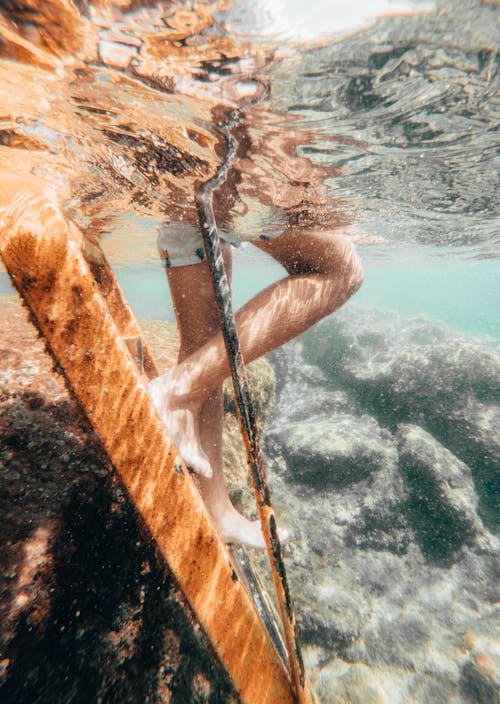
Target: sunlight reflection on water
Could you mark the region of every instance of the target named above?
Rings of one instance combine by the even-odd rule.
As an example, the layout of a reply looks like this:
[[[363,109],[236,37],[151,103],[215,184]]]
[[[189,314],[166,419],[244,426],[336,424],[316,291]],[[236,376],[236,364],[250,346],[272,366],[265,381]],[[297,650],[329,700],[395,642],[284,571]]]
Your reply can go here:
[[[0,157],[15,172],[36,174],[58,194],[69,215],[94,243],[100,242],[137,316],[160,336],[166,332],[156,319],[174,319],[166,278],[156,250],[156,227],[168,223],[194,238],[187,255],[198,257],[195,189],[213,175],[227,151],[220,125],[230,118],[238,146],[226,183],[214,199],[217,219],[228,240],[270,237],[287,228],[347,231],[357,242],[367,271],[364,286],[344,308],[272,356],[279,387],[266,427],[266,446],[277,505],[294,533],[288,551],[303,628],[320,685],[355,689],[359,678],[379,701],[470,701],[475,687],[490,686],[479,663],[488,661],[489,620],[494,606],[493,544],[499,451],[499,362],[494,340],[500,340],[500,302],[498,166],[498,3],[451,0],[437,2],[371,1],[235,0],[232,9],[209,16],[214,3],[182,3],[183,14],[175,4],[134,3],[110,13],[90,5],[89,46],[53,71],[10,59],[0,62],[0,79],[8,86],[1,121]],[[234,250],[234,298],[237,307],[284,273],[279,266],[246,242]],[[0,270],[0,294],[11,291],[6,274]],[[31,20],[16,25],[29,37],[35,34]],[[62,33],[69,53],[79,38]]]

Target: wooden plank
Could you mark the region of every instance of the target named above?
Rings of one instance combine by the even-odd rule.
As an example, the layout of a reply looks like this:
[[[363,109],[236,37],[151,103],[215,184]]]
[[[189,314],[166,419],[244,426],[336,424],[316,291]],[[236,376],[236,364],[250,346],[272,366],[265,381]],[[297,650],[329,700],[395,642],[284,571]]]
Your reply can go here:
[[[144,338],[141,329],[126,300],[115,276],[100,246],[99,242],[84,236],[82,243],[81,250],[117,327],[120,335],[125,342],[140,372],[144,374],[150,380],[158,376],[158,370],[152,355]]]
[[[232,680],[243,702],[250,704],[291,704],[294,700],[287,671],[256,611],[249,596],[235,574],[225,547],[219,539],[197,489],[185,469],[174,466],[175,449],[149,398],[145,383],[135,364],[81,252],[82,234],[67,220],[53,203],[25,195],[12,204],[0,202],[0,254],[13,282],[32,314],[35,322],[79,403],[89,419],[161,554],[172,571],[219,658]]]

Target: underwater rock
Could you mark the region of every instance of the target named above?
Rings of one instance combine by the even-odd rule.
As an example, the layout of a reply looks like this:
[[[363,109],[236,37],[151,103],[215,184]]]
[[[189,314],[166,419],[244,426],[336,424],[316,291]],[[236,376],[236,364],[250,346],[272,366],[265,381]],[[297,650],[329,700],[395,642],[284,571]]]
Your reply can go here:
[[[467,541],[482,531],[482,527],[477,515],[477,501],[470,469],[437,441],[434,437],[418,426],[406,424],[401,424],[396,435],[399,446],[400,468],[404,476],[410,494],[407,506],[407,513],[425,555],[435,558],[448,558]]]
[[[307,421],[313,418],[325,418],[341,413],[359,414],[359,407],[353,395],[347,389],[333,388],[328,377],[318,367],[305,363],[301,353],[302,345],[290,343],[274,351],[269,357],[276,373],[277,385],[277,398],[269,417],[267,429],[278,429],[285,426],[290,422]]]
[[[292,481],[303,482],[313,487],[340,486],[360,481],[385,465],[392,455],[392,448],[387,436],[374,419],[366,415],[359,418],[349,415],[337,415],[330,418],[290,424],[281,430],[268,431],[267,440],[278,446],[287,463]]]
[[[500,515],[498,501],[500,494],[500,404],[486,404],[473,399],[468,399],[461,408],[456,409],[448,416],[440,419],[438,429],[439,434],[454,451],[471,469],[474,479],[475,487],[480,499],[479,509],[483,521],[493,528],[497,528],[500,523]]]
[[[357,390],[359,400],[365,405],[370,405],[375,413],[389,419],[418,421],[437,418],[459,408],[465,399],[472,397],[488,403],[500,403],[500,356],[495,350],[450,333],[444,325],[419,318],[405,318],[395,315],[383,317],[375,311],[359,309],[348,316],[342,312],[321,322],[314,330],[303,335],[305,361],[316,365],[329,377],[342,385],[353,385]]]
[[[383,315],[377,310],[359,306],[351,305],[348,313],[342,310],[318,323],[315,327],[303,334],[300,339],[303,346],[303,356],[306,363],[317,366],[330,379],[342,383],[371,378],[383,372],[398,354],[409,348],[432,346],[443,343],[447,338],[447,330],[443,325],[420,318],[409,319],[384,311]]]
[[[375,420],[366,415],[359,417],[359,407],[349,390],[333,388],[324,374],[318,369],[301,361],[301,343],[291,343],[274,352],[270,357],[276,370],[278,397],[266,425],[265,445],[266,453],[277,460],[277,472],[282,461],[287,465],[283,475],[292,487],[310,486],[315,494],[314,504],[328,515],[348,545],[355,547],[403,553],[411,539],[410,530],[402,509],[408,493],[398,469],[396,444],[390,433],[378,425]],[[318,532],[314,537],[316,544],[325,542]],[[286,491],[288,487],[280,487],[280,492]],[[290,368],[295,376],[291,379]]]
[[[497,357],[493,348],[452,336],[444,326],[423,320],[360,311],[359,316],[341,312],[291,344],[271,356],[277,374],[277,400],[265,427],[272,492],[279,519],[293,534],[284,547],[300,632],[309,648],[321,648],[316,681],[323,701],[385,701],[442,702],[470,703],[480,685],[464,646],[464,632],[492,634],[478,623],[491,619],[498,596],[495,569],[497,542],[478,517],[478,494],[490,492],[494,482],[498,448]],[[334,427],[359,465],[353,470],[335,448]],[[363,677],[355,675],[366,666],[381,689],[370,690]],[[334,460],[333,456],[345,470],[336,481]],[[348,675],[346,661],[363,668]],[[364,457],[374,462],[368,473],[362,463]],[[289,360],[295,379],[286,370]],[[343,659],[331,662],[331,654]]]
[[[409,604],[401,614],[391,610],[383,614],[377,614],[364,634],[364,646],[372,664],[385,665],[397,664],[401,667],[410,669],[415,661],[429,646],[431,628],[426,611]]]
[[[247,368],[247,375],[251,400],[257,424],[262,428],[266,419],[274,405],[276,393],[276,375],[272,365],[264,356],[249,364]],[[232,382],[230,378],[224,382],[224,409],[226,413],[230,413],[237,417],[236,407],[234,397]]]
[[[358,584],[353,584],[349,570],[344,570],[339,563],[339,558],[344,555],[343,536],[348,528],[344,521],[357,520],[359,516],[359,505],[350,514],[351,506],[347,507],[348,516],[344,516],[346,508],[339,503],[337,515],[332,492],[320,493],[306,486],[289,484],[284,477],[276,474],[274,464],[268,468],[278,523],[291,530],[291,537],[284,545],[286,564],[296,610],[296,614],[302,643],[318,645],[330,652],[343,653],[349,650],[357,641],[369,616],[369,603],[364,599],[363,588]],[[265,554],[255,555],[264,575],[268,574]],[[268,582],[268,590],[273,588]]]
[[[252,514],[255,509],[255,502],[249,481],[249,471],[246,456],[246,451],[241,434],[239,422],[231,412],[224,415],[222,445],[222,456],[225,479],[229,495],[233,503],[240,512]]]
[[[463,341],[452,341],[436,346],[416,346],[397,352],[388,366],[383,369],[375,366],[355,372],[358,382],[365,384],[377,412],[389,420],[405,419],[439,428],[442,420],[465,406],[469,399],[484,399],[497,404],[500,400],[500,358],[478,345]]]
[[[293,340],[288,343],[270,352],[267,356],[272,364],[276,374],[277,385],[276,389],[279,397],[286,395],[286,386],[291,383],[295,384],[300,381],[303,384],[310,385],[320,389],[324,385],[327,378],[325,374],[314,364],[307,364],[304,359],[303,352],[303,343]]]
[[[309,421],[313,419],[323,420],[341,414],[348,414],[355,415],[358,408],[356,402],[349,393],[342,389],[333,389],[307,385],[300,380],[295,383],[289,383],[280,395],[279,402],[273,407],[266,433],[285,427],[289,423]]]
[[[317,692],[323,704],[388,704],[396,699],[390,699],[382,684],[384,678],[382,673],[373,669],[362,663],[350,663],[340,660],[336,660],[323,667],[319,673],[316,684]]]
[[[250,486],[250,479],[246,452],[236,411],[231,380],[227,379],[223,385],[224,399],[224,416],[222,446],[223,464],[226,483],[231,500],[238,509],[250,517],[256,517],[256,510],[254,494]],[[261,358],[248,365],[247,372],[249,386],[257,427],[263,429],[265,422],[273,407],[276,391],[276,375],[273,367],[266,358]]]
[[[477,637],[469,637],[470,652],[462,667],[460,682],[461,688],[469,702],[476,704],[500,704],[500,645],[498,641]]]
[[[500,491],[500,354],[497,347],[459,336],[440,324],[421,318],[404,318],[395,314],[382,315],[376,311],[353,307],[348,316],[344,311],[323,321],[302,337],[305,364],[316,364],[336,387],[354,395],[358,406],[377,419],[380,424],[395,430],[399,423],[408,422],[421,426],[471,468],[480,500],[479,510],[484,521],[493,527],[499,523],[498,507],[494,498]]]
[[[413,539],[413,533],[404,512],[408,498],[408,492],[397,466],[397,453],[393,447],[393,452],[389,454],[384,465],[367,479],[354,487],[355,492],[350,492],[352,496],[340,495],[334,500],[337,506],[350,506],[354,508],[344,536],[345,545],[351,548],[380,551],[388,551],[398,554],[404,554]]]
[[[365,623],[369,616],[369,605],[362,599],[362,590],[354,588],[350,591],[338,588],[330,578],[326,570],[315,579],[311,578],[311,572],[309,572],[309,579],[303,583],[303,587],[296,597],[297,608],[300,614],[300,627],[301,639],[306,643],[316,643],[330,651],[344,653],[359,639]]]

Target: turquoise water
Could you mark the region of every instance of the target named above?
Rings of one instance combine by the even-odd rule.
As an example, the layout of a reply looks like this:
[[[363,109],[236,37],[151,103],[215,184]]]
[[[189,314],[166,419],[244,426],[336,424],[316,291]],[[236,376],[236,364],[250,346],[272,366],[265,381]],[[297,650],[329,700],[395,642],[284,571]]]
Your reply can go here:
[[[498,262],[489,260],[470,261],[462,259],[448,259],[443,256],[413,261],[389,261],[373,263],[367,260],[365,283],[356,296],[356,301],[407,315],[420,315],[444,322],[456,331],[486,336],[500,340],[500,267]]]
[[[443,322],[455,331],[500,339],[500,264],[493,260],[472,260],[434,256],[413,252],[404,257],[400,253],[392,259],[390,252],[384,257],[374,258],[360,247],[365,266],[365,282],[353,299],[355,303],[412,316],[419,315]],[[137,316],[175,320],[165,275],[159,264],[152,262],[141,267],[130,265],[115,265],[115,271],[129,301]],[[249,245],[233,252],[233,301],[237,309],[261,289],[284,276],[285,272],[274,260]]]
[[[140,38],[121,47],[118,59],[107,39],[100,43],[100,60],[60,75],[63,100],[47,101],[51,112],[35,118],[12,114],[5,127],[6,146],[44,143],[51,154],[41,173],[49,181],[67,178],[73,195],[66,212],[84,231],[99,240],[138,319],[175,320],[165,273],[156,253],[155,228],[162,223],[197,225],[193,194],[227,155],[219,118],[230,119],[220,103],[240,106],[240,122],[230,121],[239,148],[213,210],[223,233],[271,235],[290,227],[346,231],[354,234],[367,273],[363,287],[339,311],[269,357],[274,371],[257,379],[256,389],[276,398],[262,434],[278,516],[293,535],[285,550],[308,665],[326,704],[333,701],[491,704],[497,675],[487,667],[499,653],[492,612],[498,601],[498,580],[494,573],[500,470],[500,286],[498,173],[499,67],[498,3],[476,0],[337,0],[235,0],[228,12],[218,12],[219,23],[171,42],[163,6],[139,1],[112,18],[119,33],[161,34],[156,64]],[[233,251],[233,296],[236,309],[285,273],[280,266],[248,243]],[[71,161],[69,176],[57,162],[58,148]],[[12,291],[6,274],[0,270],[0,294]],[[186,292],[195,307],[198,291]],[[265,55],[266,42],[277,45]]]
[[[500,263],[494,260],[468,260],[464,258],[448,258],[444,255],[422,257],[422,253],[408,253],[408,257],[386,255],[374,258],[360,247],[365,267],[365,282],[353,299],[354,303],[411,316],[420,315],[446,324],[455,331],[500,340]],[[156,259],[141,265],[115,263],[113,267],[127,299],[137,317],[173,321],[175,317],[164,271]],[[248,244],[233,252],[233,303],[237,309],[261,290],[286,274],[283,268],[271,258]],[[11,293],[12,289],[6,273],[0,272],[0,293]]]
[[[500,264],[493,260],[470,261],[463,259],[430,258],[419,262],[396,260],[374,260],[364,255],[365,282],[352,301],[356,303],[409,316],[424,316],[444,323],[456,332],[482,336],[500,341]],[[172,321],[175,317],[164,271],[158,262],[153,261],[146,264],[114,264],[113,268],[136,317]],[[249,246],[233,252],[233,302],[236,309],[264,288],[285,275],[283,268],[268,256]],[[13,293],[6,273],[0,274],[0,293]]]

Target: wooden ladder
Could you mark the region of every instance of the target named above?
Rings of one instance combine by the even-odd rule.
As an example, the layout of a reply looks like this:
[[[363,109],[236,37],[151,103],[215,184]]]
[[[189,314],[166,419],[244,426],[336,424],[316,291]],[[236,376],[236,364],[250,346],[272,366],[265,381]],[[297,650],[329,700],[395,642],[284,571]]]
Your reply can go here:
[[[286,663],[275,646],[226,548],[219,538],[195,484],[186,469],[175,465],[176,452],[172,441],[157,414],[146,389],[147,380],[156,375],[155,365],[137,323],[99,246],[88,242],[77,228],[50,204],[49,214],[40,219],[39,203],[34,203],[35,212],[29,212],[29,206],[0,218],[0,255],[15,287],[21,296],[76,400],[88,418],[164,561],[172,572],[244,704],[291,704],[296,701]]]

